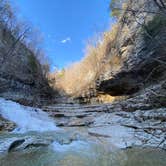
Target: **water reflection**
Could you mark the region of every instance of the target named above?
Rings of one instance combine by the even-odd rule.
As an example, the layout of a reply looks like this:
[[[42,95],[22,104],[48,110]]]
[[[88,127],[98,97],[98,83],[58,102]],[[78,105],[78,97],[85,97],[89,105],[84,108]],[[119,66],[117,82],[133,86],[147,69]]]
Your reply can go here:
[[[166,166],[166,151],[165,151],[158,149],[159,150],[151,149],[131,149],[127,151],[127,152],[128,159],[125,166]]]
[[[61,152],[57,150],[53,150],[50,148],[43,148],[32,150],[31,149],[27,152],[13,152],[7,155],[3,156],[0,157],[0,166],[165,166],[166,160],[166,152],[161,150],[147,149],[130,149],[126,151],[117,151],[111,152],[100,146],[96,146],[92,145],[91,147],[92,148],[87,151],[82,149],[79,151],[70,150]]]

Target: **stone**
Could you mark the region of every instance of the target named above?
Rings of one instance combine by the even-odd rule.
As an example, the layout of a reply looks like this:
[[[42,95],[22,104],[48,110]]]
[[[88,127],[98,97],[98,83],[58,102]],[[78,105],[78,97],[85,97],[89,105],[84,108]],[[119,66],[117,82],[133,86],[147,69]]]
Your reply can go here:
[[[88,126],[93,123],[93,118],[87,117],[89,118],[83,118],[85,119],[79,118],[73,118],[70,120],[69,121],[67,125],[68,127],[81,126]]]
[[[52,139],[48,139],[42,138],[35,136],[27,136],[23,137],[18,137],[6,138],[2,140],[0,140],[0,151],[1,153],[15,151],[22,151],[26,149],[33,148],[41,147],[50,145],[53,141]]]
[[[5,131],[9,132],[15,129],[16,128],[16,124],[10,121],[5,119],[3,117],[2,118],[0,114],[0,132],[5,132]]]
[[[134,142],[135,141],[134,136],[134,130],[130,128],[126,128],[117,124],[118,125],[114,125],[99,127],[97,127],[89,129],[88,132],[89,134],[97,137],[104,137],[108,138],[107,140],[113,145],[116,147],[121,148],[126,148],[132,146],[132,145]]]

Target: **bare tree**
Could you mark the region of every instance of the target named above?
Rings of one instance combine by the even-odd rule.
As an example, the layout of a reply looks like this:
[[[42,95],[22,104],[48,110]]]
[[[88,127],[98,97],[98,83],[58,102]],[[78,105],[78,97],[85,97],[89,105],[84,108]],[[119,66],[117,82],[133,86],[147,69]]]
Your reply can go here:
[[[2,63],[3,64],[9,57],[13,55],[14,52],[17,47],[17,45],[23,41],[25,39],[26,35],[29,31],[29,27],[27,27],[27,28],[23,30],[23,32],[18,35],[16,39],[15,37],[15,40],[9,48],[4,56]]]

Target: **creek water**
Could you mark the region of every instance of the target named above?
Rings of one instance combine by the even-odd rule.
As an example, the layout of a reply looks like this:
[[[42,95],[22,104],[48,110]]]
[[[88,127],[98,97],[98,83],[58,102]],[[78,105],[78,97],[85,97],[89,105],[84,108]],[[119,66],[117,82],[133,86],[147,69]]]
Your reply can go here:
[[[20,104],[0,98],[0,114],[5,118],[16,123],[17,127],[13,132],[9,133],[0,133],[0,166],[166,166],[166,152],[158,149],[152,149],[134,148],[126,150],[122,150],[110,147],[106,144],[99,144],[97,143],[82,137],[78,137],[74,139],[70,140],[72,133],[67,131],[57,128],[55,123],[46,113],[39,109],[29,107],[21,106]],[[26,149],[19,149],[12,151],[8,152],[2,151],[1,147],[5,148],[7,140],[15,138],[22,139],[26,137],[31,138],[36,141],[40,140],[43,144],[44,141],[48,142],[47,146],[40,146],[30,147]],[[35,143],[32,142],[31,145]]]
[[[100,147],[91,146],[87,148],[87,144],[85,144],[80,142],[78,143],[77,143],[71,147],[66,149],[66,150],[59,151],[59,149],[43,148],[38,149],[34,150],[30,150],[27,152],[13,152],[3,156],[4,155],[0,156],[0,165],[3,166],[165,166],[166,160],[166,155],[164,151],[149,149],[132,149],[125,151],[119,151],[109,152]],[[81,148],[75,147],[77,146],[82,146]]]

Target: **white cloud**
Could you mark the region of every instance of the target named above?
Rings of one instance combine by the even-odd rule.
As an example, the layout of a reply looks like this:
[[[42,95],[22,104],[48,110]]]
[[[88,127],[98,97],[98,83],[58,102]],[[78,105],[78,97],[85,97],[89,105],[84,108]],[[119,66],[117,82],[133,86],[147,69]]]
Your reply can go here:
[[[64,44],[71,41],[71,39],[72,38],[68,37],[64,39],[60,42],[63,44]]]

